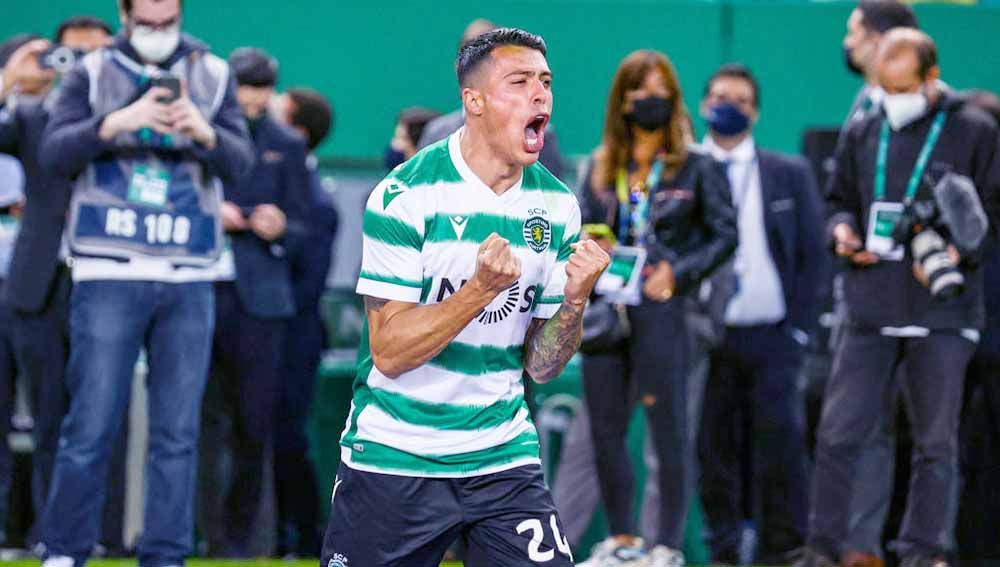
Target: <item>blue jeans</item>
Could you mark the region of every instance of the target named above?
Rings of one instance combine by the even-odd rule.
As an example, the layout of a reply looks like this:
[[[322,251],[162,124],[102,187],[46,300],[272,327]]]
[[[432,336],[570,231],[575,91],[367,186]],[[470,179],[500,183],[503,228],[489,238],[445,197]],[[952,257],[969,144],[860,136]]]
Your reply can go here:
[[[83,281],[73,287],[70,310],[71,351],[66,378],[71,404],[62,424],[57,456],[43,522],[43,538],[49,555],[72,556],[81,566],[99,537],[102,504],[106,494],[109,455],[115,437],[123,423],[131,389],[135,363],[141,348],[146,347],[150,370],[146,382],[148,391],[149,445],[145,481],[144,532],[137,546],[140,566],[147,567],[181,564],[192,548],[194,487],[201,401],[206,380],[214,321],[214,295],[211,282],[175,284],[132,281]]]

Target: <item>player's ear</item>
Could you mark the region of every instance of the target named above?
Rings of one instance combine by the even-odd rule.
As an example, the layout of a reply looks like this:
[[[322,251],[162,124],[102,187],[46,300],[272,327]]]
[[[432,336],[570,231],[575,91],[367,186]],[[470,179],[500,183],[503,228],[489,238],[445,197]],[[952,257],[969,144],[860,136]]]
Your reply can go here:
[[[464,108],[466,113],[479,116],[484,112],[484,102],[483,93],[479,90],[472,87],[466,87],[462,89],[462,99]]]

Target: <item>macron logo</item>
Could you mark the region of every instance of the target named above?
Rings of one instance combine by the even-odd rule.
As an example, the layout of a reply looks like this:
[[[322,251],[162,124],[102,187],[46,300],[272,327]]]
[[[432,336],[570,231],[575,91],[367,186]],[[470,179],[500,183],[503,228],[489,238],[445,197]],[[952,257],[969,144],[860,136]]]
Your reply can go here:
[[[456,216],[449,217],[450,222],[456,235],[459,240],[461,240],[468,221],[468,217],[463,217],[459,215],[454,215]]]
[[[387,209],[390,203],[406,189],[406,187],[395,184],[397,183],[393,183],[384,189],[383,196],[383,210]]]

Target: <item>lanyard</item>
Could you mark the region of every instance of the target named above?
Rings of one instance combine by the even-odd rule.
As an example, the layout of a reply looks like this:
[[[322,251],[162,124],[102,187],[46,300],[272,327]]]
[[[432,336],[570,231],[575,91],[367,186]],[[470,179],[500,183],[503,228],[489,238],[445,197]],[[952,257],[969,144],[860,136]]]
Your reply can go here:
[[[922,177],[931,153],[937,142],[947,116],[947,112],[941,109],[937,114],[918,157],[908,183],[904,199],[904,204],[912,202],[917,192]],[[875,201],[881,201],[885,199],[886,168],[890,131],[888,120],[883,120],[882,123],[876,163],[874,195]]]
[[[627,243],[630,232],[634,227],[633,237],[636,244],[642,241],[646,227],[646,219],[650,201],[663,173],[664,163],[662,159],[657,159],[653,164],[647,177],[646,184],[647,192],[631,192],[628,183],[628,175],[625,169],[620,169],[616,179],[616,192],[619,202],[619,240]]]

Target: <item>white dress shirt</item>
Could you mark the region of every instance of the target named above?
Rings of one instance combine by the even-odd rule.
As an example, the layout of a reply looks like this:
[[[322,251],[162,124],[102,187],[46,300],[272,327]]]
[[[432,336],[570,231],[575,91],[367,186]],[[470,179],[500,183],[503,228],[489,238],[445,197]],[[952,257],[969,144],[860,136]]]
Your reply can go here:
[[[748,137],[729,152],[719,146],[707,135],[702,145],[715,159],[726,164],[734,205],[738,214],[739,241],[734,260],[734,274],[737,279],[735,292],[728,305],[725,316],[726,324],[732,326],[747,326],[779,323],[785,319],[787,311],[781,281],[769,248],[764,220],[764,205],[762,196],[759,163],[753,138]]]

